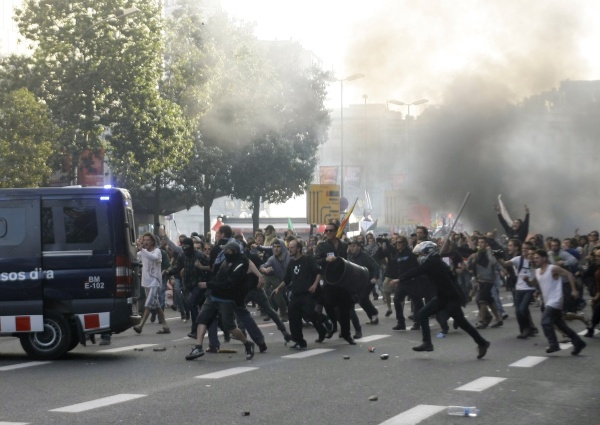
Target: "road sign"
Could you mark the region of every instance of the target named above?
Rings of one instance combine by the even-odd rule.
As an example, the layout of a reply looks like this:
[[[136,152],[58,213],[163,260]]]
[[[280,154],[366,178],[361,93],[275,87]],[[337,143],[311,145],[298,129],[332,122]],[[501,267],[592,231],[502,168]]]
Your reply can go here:
[[[332,219],[340,219],[340,185],[310,185],[307,198],[307,224],[327,224]]]

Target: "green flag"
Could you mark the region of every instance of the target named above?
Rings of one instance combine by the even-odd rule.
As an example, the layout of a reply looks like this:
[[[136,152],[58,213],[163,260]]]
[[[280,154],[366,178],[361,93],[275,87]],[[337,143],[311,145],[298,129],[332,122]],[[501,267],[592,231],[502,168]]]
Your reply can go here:
[[[295,233],[294,228],[294,226],[292,222],[291,218],[288,218],[288,230],[289,230]]]

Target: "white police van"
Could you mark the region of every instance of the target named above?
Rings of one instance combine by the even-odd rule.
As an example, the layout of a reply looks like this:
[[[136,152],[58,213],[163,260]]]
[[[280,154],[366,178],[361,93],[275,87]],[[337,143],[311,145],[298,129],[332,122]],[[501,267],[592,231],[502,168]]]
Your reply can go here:
[[[132,315],[132,295],[139,284],[135,228],[131,197],[127,190],[116,188],[66,187],[62,188],[0,189],[0,336],[18,337],[24,350],[33,358],[46,360],[60,358],[95,334],[120,333],[131,327],[136,320]]]

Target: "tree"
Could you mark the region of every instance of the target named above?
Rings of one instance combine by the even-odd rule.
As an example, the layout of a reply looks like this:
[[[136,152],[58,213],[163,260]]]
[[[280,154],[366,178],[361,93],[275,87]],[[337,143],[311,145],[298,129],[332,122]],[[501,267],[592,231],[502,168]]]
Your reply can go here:
[[[56,0],[50,1],[24,0],[22,9],[16,11],[16,20],[21,34],[34,45],[29,67],[37,77],[33,92],[45,101],[52,112],[53,121],[62,128],[61,148],[56,154],[63,163],[70,163],[69,179],[76,181],[79,162],[84,152],[96,152],[106,147],[100,136],[114,124],[114,115],[110,114],[113,107],[120,104],[131,88],[138,86],[147,88],[157,84],[161,59],[160,10],[155,2],[145,2],[139,5],[141,12],[134,17],[126,16],[119,18],[131,3],[127,0]],[[135,116],[126,119],[135,121]]]
[[[15,187],[36,187],[48,182],[52,169],[46,164],[48,157],[52,154],[54,146],[58,139],[59,131],[50,120],[48,108],[36,99],[34,95],[26,89],[20,89],[0,96],[0,187],[4,188]]]
[[[328,75],[316,67],[301,69],[301,47],[296,44],[276,45],[269,48],[268,53],[273,69],[272,83],[263,100],[265,107],[258,123],[253,126],[252,143],[242,149],[237,156],[232,172],[234,187],[233,196],[252,202],[254,230],[258,229],[260,201],[277,202],[284,202],[293,196],[303,193],[313,176],[317,161],[316,155],[319,144],[325,142],[330,121],[330,116],[324,105]]]

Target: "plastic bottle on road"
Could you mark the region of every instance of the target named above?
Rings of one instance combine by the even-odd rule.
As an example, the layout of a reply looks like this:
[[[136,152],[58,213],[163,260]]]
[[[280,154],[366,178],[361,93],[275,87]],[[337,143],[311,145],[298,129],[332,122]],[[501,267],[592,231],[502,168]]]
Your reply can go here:
[[[478,416],[480,411],[475,407],[453,406],[449,406],[447,410],[448,410],[448,415],[455,416],[463,416],[476,417]]]

